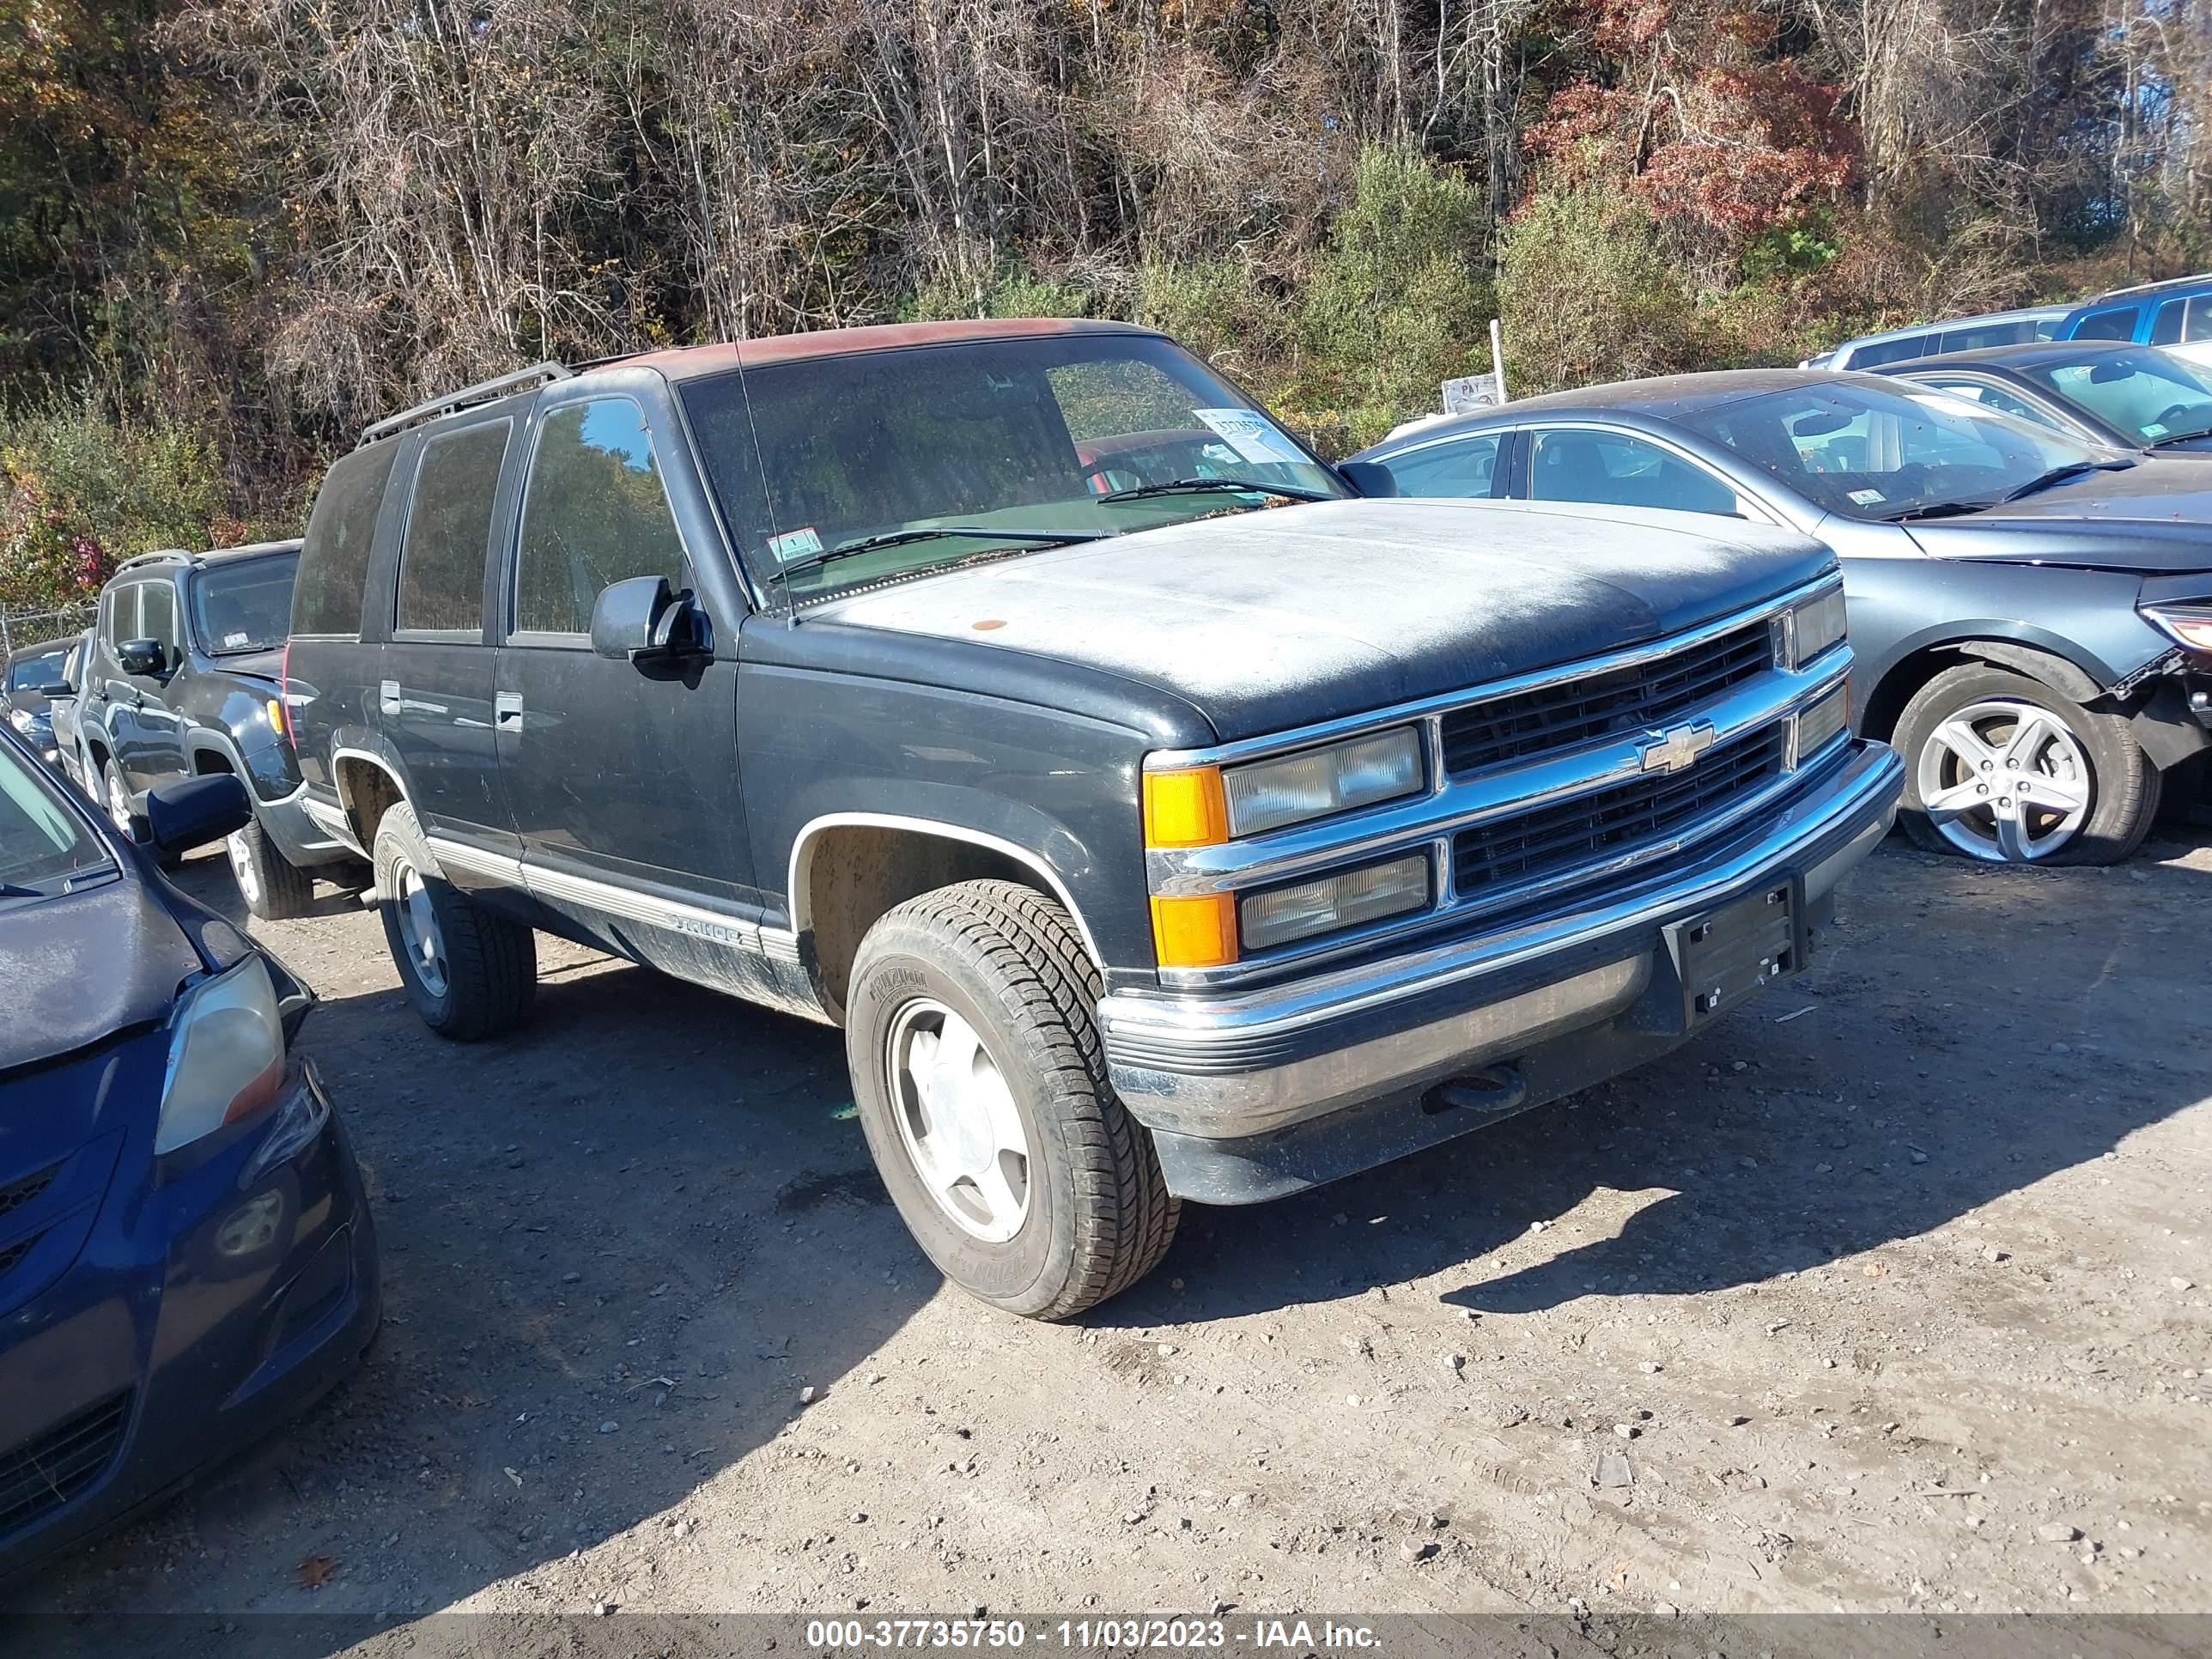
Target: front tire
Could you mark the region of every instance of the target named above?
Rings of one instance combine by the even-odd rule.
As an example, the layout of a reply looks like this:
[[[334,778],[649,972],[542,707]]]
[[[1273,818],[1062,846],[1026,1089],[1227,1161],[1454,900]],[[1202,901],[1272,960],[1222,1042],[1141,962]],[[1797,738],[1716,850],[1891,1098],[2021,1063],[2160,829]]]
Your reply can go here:
[[[1924,685],[1905,707],[1893,737],[1908,770],[1902,817],[1908,836],[1921,848],[1999,863],[2081,865],[2118,863],[2135,853],[2153,824],[2161,794],[2162,777],[2119,715],[2086,708],[2039,681],[2001,668],[1975,663],[1946,671]]]
[[[901,1216],[931,1261],[969,1295],[1012,1313],[1048,1321],[1069,1318],[1121,1292],[1155,1267],[1171,1243],[1179,1215],[1149,1139],[1111,1091],[1094,1012],[1102,988],[1098,973],[1063,908],[1028,887],[988,879],[941,889],[896,908],[872,927],[859,949],[848,996],[847,1046],[857,1109],[871,1152]]]
[[[289,920],[308,915],[314,901],[313,876],[294,865],[273,842],[257,817],[226,839],[226,851],[240,893],[251,915],[263,920]]]
[[[474,1042],[502,1033],[527,1019],[534,997],[537,972],[534,931],[477,905],[446,879],[428,848],[410,808],[402,803],[385,811],[374,840],[376,890],[387,944],[409,1000],[423,1022],[440,1035],[458,1042]]]

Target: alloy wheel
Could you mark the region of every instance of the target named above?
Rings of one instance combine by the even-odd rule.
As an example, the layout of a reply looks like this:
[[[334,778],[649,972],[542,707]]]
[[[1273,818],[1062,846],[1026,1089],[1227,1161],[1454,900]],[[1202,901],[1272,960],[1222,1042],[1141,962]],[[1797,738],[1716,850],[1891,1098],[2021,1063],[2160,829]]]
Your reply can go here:
[[[447,963],[442,936],[427,885],[418,869],[403,859],[392,866],[395,912],[398,932],[410,966],[423,989],[433,997],[444,997],[448,987]]]
[[[1988,861],[2032,862],[2047,858],[2071,842],[2088,817],[2094,803],[2094,781],[2085,744],[2062,718],[2045,708],[2021,700],[1994,697],[1970,704],[1945,719],[1930,735],[1917,760],[1917,788],[1923,808],[1947,842],[1968,855]]]

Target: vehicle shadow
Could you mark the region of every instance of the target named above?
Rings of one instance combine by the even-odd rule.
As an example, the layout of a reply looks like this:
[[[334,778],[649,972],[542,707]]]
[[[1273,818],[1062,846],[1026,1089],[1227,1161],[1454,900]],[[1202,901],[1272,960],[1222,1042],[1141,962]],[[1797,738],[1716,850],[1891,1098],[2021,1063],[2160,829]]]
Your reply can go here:
[[[1477,1313],[1525,1313],[1595,1296],[1687,1296],[1758,1283],[1928,1231],[2053,1173],[2104,1156],[2136,1132],[2212,1094],[2212,1055],[2200,1038],[2212,975],[2188,920],[2212,900],[2212,874],[2174,862],[2209,838],[2184,826],[2123,869],[2016,872],[1928,856],[1894,839],[1849,880],[1839,926],[1805,976],[1734,1013],[1680,1051],[1620,1079],[1358,1177],[1255,1210],[1188,1210],[1176,1251],[1164,1271],[1093,1317],[1128,1328],[1234,1316],[1423,1280],[1420,1293]],[[1554,1221],[1602,1190],[1647,1196],[1613,1237],[1544,1237]]]
[[[380,1241],[386,1327],[359,1376],[250,1457],[101,1544],[50,1567],[1,1611],[302,1612],[404,1620],[465,1601],[516,1575],[678,1511],[699,1489],[823,1405],[941,1284],[896,1219],[850,1116],[842,1041],[835,1031],[572,951],[548,962],[530,1025],[506,1038],[465,1047],[432,1036],[392,982],[377,916],[348,900],[348,915],[254,930],[315,985],[322,1000],[302,1031],[362,1164]],[[220,856],[194,858],[172,879],[214,908],[235,908],[236,890]],[[336,1651],[368,1633],[347,1618],[305,1639]],[[610,1583],[544,1610],[588,1613],[597,1595],[620,1602],[625,1588]],[[272,1623],[210,1640],[228,1655],[276,1633]],[[328,1572],[310,1601],[301,1575]]]

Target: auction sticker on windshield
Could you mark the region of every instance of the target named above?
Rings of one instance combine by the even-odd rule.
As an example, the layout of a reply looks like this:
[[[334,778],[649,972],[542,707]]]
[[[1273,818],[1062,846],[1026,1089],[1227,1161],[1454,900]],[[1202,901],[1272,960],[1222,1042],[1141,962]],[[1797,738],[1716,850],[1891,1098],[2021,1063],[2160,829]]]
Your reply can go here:
[[[1261,413],[1247,408],[1195,409],[1193,415],[1226,441],[1243,461],[1254,464],[1309,465],[1308,458],[1299,452],[1288,438]]]
[[[816,527],[809,526],[768,538],[767,546],[769,552],[782,564],[823,551],[823,546]]]

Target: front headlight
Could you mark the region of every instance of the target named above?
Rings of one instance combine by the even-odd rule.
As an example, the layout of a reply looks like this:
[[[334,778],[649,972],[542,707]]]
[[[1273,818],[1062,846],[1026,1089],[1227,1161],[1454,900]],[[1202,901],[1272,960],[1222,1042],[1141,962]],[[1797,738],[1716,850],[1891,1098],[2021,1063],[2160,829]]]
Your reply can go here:
[[[1244,896],[1239,905],[1240,930],[1245,948],[1260,951],[1422,908],[1429,902],[1429,860],[1425,854],[1415,854],[1295,884]]]
[[[2203,653],[2212,653],[2212,604],[2166,605],[2143,606],[2138,614],[2185,649]]]
[[[259,954],[252,952],[230,969],[193,987],[179,1001],[172,1018],[172,1037],[155,1146],[156,1154],[168,1153],[253,1115],[272,1103],[281,1090],[285,1069],[285,1045],[277,997],[266,966]]]
[[[1420,736],[1416,727],[1404,726],[1275,759],[1229,769],[1224,775],[1229,834],[1240,837],[1354,810],[1418,792],[1425,783]]]
[[[1847,629],[1846,605],[1840,586],[1791,609],[1786,613],[1787,629],[1786,661],[1790,669],[1802,669],[1845,639]]]

